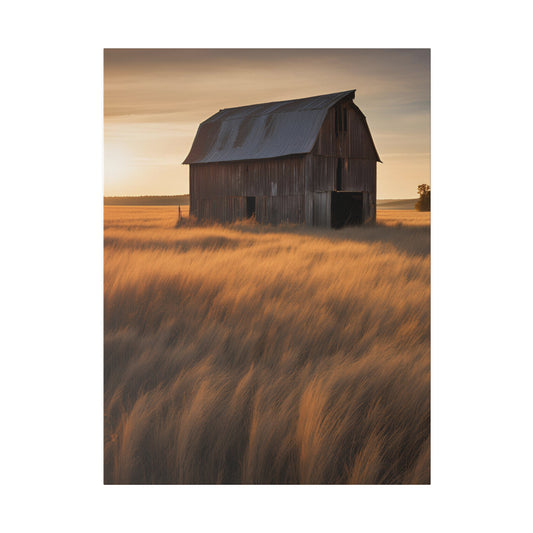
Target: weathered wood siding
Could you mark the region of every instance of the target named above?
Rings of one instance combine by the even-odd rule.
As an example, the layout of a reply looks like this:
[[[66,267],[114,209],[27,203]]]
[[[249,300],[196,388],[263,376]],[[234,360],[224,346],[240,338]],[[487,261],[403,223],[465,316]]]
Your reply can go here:
[[[343,159],[342,168],[342,190],[358,192],[363,191],[376,194],[376,161],[357,159]],[[306,169],[309,177],[306,184],[306,191],[327,191],[336,190],[337,163],[338,157],[326,157],[309,154]]]
[[[305,156],[292,156],[280,158],[249,161],[200,164],[190,164],[190,213],[201,219],[208,219],[223,222],[232,222],[246,217],[246,196],[256,197],[256,218],[259,222],[276,224],[285,221],[296,223],[304,222],[304,172]]]
[[[312,192],[313,208],[313,212],[312,225],[316,226],[329,227],[331,226],[331,191],[325,191],[323,192]]]
[[[308,154],[305,167],[306,179],[305,220],[307,224],[312,225],[328,226],[331,219],[330,208],[330,203],[325,201],[323,196],[317,196],[317,193],[323,193],[336,190],[337,164],[338,157],[330,157]],[[349,158],[343,160],[341,183],[343,192],[363,192],[364,223],[375,222],[376,218],[376,162],[371,160]]]
[[[337,170],[338,160],[341,159],[341,190],[348,192],[363,192],[363,217],[365,223],[376,221],[376,152],[363,115],[350,101],[344,101],[329,110],[320,131],[313,150],[306,158],[305,171],[305,199],[306,223],[312,225],[329,226],[331,219],[331,194],[326,201],[326,196],[316,194],[337,190]],[[342,122],[342,126],[338,123],[336,121]]]
[[[319,132],[315,145],[310,154],[258,160],[194,164],[190,164],[190,212],[199,218],[227,222],[232,222],[247,217],[246,196],[255,197],[256,221],[275,224],[285,221],[330,227],[331,223],[331,191],[363,192],[363,222],[374,222],[376,218],[376,152],[364,116],[348,98],[330,109]],[[341,163],[340,189],[337,178],[339,159]]]
[[[374,147],[364,115],[349,101],[344,101],[331,108],[328,112],[319,133],[313,152],[318,155],[350,158],[365,159],[376,161],[376,155]],[[346,128],[336,128],[336,116],[340,121],[346,117],[347,123]]]

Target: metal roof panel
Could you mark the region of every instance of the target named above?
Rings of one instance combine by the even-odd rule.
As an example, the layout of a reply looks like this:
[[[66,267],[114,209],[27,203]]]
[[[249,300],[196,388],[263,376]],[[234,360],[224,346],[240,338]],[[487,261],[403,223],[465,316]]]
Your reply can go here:
[[[294,100],[266,103],[221,110],[200,124],[189,154],[183,164],[216,162],[271,158],[297,154],[310,153],[329,108],[344,98],[355,95],[355,90]]]

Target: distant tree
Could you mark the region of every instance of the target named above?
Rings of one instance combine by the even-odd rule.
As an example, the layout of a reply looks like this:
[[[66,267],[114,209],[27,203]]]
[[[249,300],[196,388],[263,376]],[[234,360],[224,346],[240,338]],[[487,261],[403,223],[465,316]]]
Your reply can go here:
[[[419,211],[430,211],[430,186],[426,184],[422,184],[417,187],[417,191],[420,197],[418,201],[417,201],[415,205],[415,209]]]

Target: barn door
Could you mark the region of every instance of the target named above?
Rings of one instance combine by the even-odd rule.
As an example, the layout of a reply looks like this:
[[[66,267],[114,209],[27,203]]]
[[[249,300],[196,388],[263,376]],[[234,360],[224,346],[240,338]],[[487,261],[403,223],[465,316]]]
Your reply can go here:
[[[317,192],[313,193],[313,225],[325,227],[329,226],[330,222],[330,194],[329,190],[324,192]]]
[[[356,225],[364,223],[363,202],[363,192],[331,192],[331,227],[338,228],[349,225]]]

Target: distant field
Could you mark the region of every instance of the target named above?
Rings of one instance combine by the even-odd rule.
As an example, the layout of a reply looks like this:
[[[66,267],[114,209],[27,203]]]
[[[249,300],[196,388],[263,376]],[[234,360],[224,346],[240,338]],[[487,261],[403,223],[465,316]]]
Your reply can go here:
[[[104,207],[104,334],[105,483],[341,483],[404,484],[429,482],[430,379],[429,336],[430,297],[429,214],[409,211],[378,211],[378,225],[331,230],[289,225],[269,227],[249,223],[175,228],[178,207]]]
[[[126,196],[104,197],[104,205],[123,205],[142,206],[155,205],[159,206],[174,205],[189,205],[189,194],[186,195],[160,196]]]
[[[415,210],[415,203],[419,200],[415,198],[416,199],[393,199],[377,200],[376,205],[377,209],[404,210]]]
[[[377,208],[377,220],[379,225],[390,226],[400,225],[409,226],[424,226],[429,227],[430,221],[430,212],[419,212],[415,210],[385,209],[381,209]]]
[[[189,195],[175,195],[173,196],[130,196],[104,197],[104,205],[117,205],[144,206],[152,205],[156,206],[177,205],[189,205]],[[377,209],[397,209],[406,210],[413,209],[417,199],[407,199],[393,200],[377,200]]]

